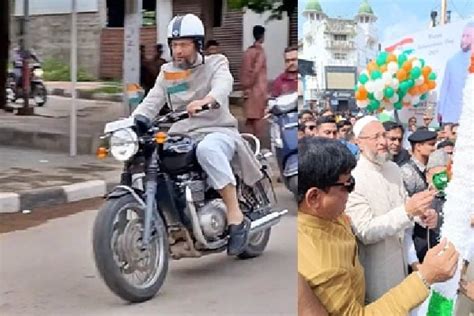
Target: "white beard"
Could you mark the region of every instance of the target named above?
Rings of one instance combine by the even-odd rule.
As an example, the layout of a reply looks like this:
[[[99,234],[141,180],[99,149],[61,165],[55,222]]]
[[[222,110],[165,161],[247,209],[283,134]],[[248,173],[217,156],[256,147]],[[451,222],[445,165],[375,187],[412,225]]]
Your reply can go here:
[[[376,153],[368,151],[367,150],[366,155],[367,159],[373,163],[378,165],[381,166],[388,161],[392,159],[393,155],[389,152],[388,151],[385,153]]]

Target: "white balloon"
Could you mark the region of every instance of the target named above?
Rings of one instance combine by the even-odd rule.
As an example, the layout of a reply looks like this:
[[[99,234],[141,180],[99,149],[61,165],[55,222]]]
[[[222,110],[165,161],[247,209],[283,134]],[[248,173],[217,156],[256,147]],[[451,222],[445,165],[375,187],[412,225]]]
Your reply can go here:
[[[402,98],[403,103],[411,103],[412,99],[411,95],[407,94],[403,97],[403,100]]]
[[[391,103],[395,103],[399,101],[399,97],[398,94],[395,93],[390,99],[389,99]]]
[[[368,101],[366,100],[357,100],[357,102],[356,102],[358,107],[361,108],[366,108],[368,104]]]
[[[383,91],[383,90],[385,87],[385,81],[382,79],[377,79],[375,82],[375,91]]]
[[[393,78],[391,82],[391,87],[396,90],[399,88],[399,80],[397,78]]]
[[[418,86],[423,84],[424,82],[425,81],[423,76],[421,74],[420,77],[415,80],[415,85]]]
[[[383,90],[378,90],[374,92],[374,95],[375,99],[381,101],[383,99],[384,95]]]
[[[367,83],[366,81],[365,87],[368,92],[373,93],[375,89],[374,82],[370,80]]]
[[[392,61],[388,63],[387,68],[388,71],[393,74],[397,72],[399,68],[397,63],[393,61]]]
[[[392,74],[388,72],[386,72],[382,74],[382,79],[385,84],[390,85],[392,78]]]
[[[412,63],[412,67],[414,68],[416,67],[421,68],[421,64],[420,60],[416,59],[418,60],[414,60]]]

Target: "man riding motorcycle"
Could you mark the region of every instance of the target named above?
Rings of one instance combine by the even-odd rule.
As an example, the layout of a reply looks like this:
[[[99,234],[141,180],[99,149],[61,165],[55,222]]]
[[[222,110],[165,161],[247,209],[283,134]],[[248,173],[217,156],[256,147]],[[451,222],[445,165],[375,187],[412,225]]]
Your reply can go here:
[[[239,134],[237,120],[229,111],[229,98],[233,85],[233,78],[230,72],[228,59],[222,53],[204,57],[204,26],[200,19],[192,14],[174,17],[168,25],[168,43],[173,61],[163,65],[154,86],[142,102],[132,114],[139,128],[144,116],[149,119],[153,119],[166,102],[176,111],[187,109],[190,118],[175,123],[168,132],[186,134],[201,140],[197,146],[196,155],[199,163],[208,176],[209,185],[219,192],[227,208],[227,221],[229,225],[229,239],[227,251],[229,255],[237,255],[244,250],[248,242],[250,225],[250,221],[244,217],[237,198],[236,181],[233,171],[248,185],[252,186],[263,177],[259,163],[248,145]],[[204,105],[218,103],[221,107],[212,110],[200,112]]]

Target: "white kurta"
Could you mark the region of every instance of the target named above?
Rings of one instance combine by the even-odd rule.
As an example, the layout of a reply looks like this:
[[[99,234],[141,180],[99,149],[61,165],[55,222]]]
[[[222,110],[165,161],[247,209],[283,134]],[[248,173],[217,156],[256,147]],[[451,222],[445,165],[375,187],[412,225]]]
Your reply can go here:
[[[359,242],[360,260],[365,269],[366,285],[366,302],[372,302],[381,296],[404,279],[407,273],[407,264],[405,259],[403,238],[405,229],[412,227],[413,223],[408,217],[404,206],[407,196],[403,184],[400,168],[394,163],[390,161],[380,166],[373,163],[362,155],[352,173],[356,182],[355,189],[349,196],[346,211],[352,221],[352,225]]]

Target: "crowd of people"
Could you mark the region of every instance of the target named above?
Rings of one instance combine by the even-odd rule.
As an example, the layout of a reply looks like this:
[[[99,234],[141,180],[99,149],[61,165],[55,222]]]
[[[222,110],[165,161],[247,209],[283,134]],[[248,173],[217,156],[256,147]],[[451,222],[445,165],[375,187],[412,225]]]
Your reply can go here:
[[[406,127],[398,121],[379,121],[378,117],[362,114],[340,113],[326,109],[319,112],[304,110],[299,113],[299,181],[298,248],[299,300],[300,315],[409,315],[416,315],[417,308],[427,297],[432,283],[448,280],[453,275],[459,255],[451,244],[440,240],[440,228],[443,222],[444,186],[439,183],[440,177],[447,181],[455,148],[458,124],[445,123],[437,130],[430,127],[433,118],[428,112],[423,117],[423,125],[418,126],[415,117],[410,118]],[[468,264],[466,260],[459,290],[472,300],[474,296],[474,282],[466,282],[464,278]],[[458,308],[463,313],[471,308],[472,301],[460,299]]]

